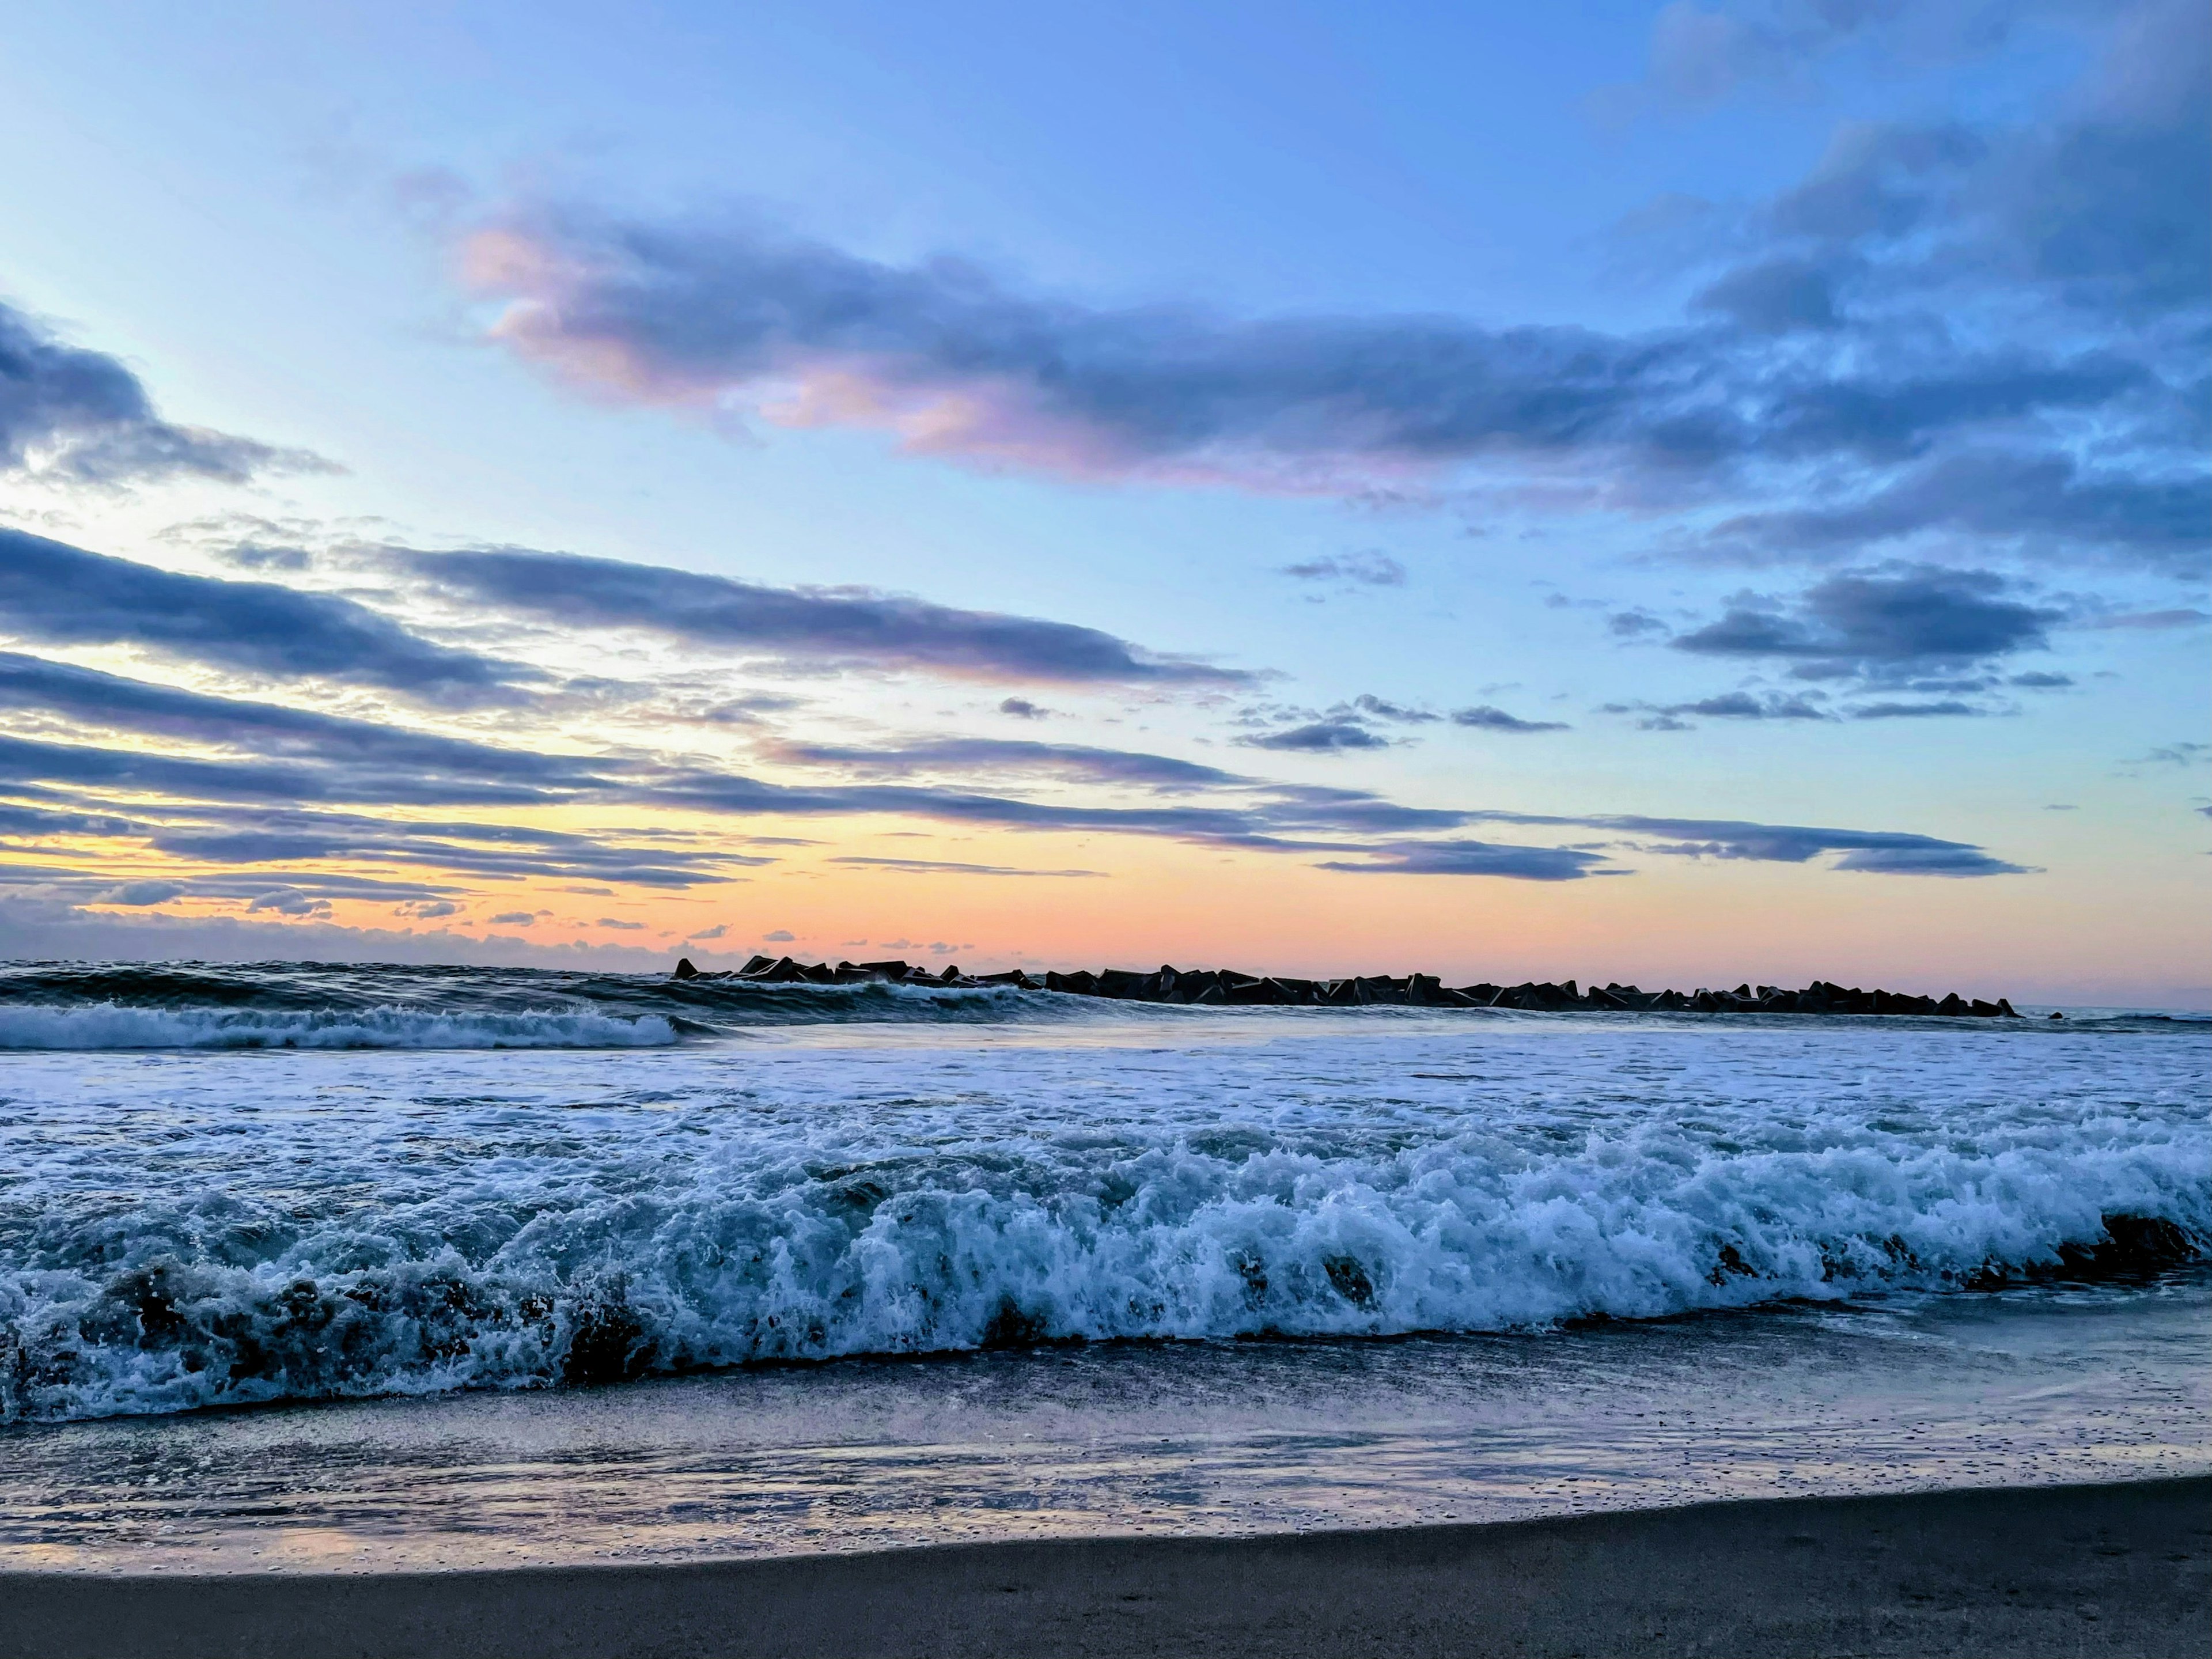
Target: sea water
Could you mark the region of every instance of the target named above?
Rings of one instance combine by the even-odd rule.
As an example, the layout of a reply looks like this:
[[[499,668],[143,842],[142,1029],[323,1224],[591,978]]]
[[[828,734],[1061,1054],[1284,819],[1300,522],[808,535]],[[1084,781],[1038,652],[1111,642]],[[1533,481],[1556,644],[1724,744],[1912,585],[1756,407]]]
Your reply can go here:
[[[0,1559],[353,1563],[722,1553],[1051,1532],[1374,1524],[1710,1496],[2202,1470],[2212,1233],[2212,1024],[2108,1011],[2061,1021],[1170,1008],[1007,990],[776,987],[471,969],[54,968],[0,969]]]

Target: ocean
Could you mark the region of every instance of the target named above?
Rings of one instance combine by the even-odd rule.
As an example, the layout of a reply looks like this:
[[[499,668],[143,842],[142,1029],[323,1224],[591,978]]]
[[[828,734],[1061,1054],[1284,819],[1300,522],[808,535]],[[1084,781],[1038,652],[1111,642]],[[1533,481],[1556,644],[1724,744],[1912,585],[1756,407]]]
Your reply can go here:
[[[0,967],[0,1563],[318,1568],[717,1556],[1063,1533],[1227,1533],[1502,1516],[1721,1497],[2116,1478],[2212,1469],[2212,1020],[2103,1009],[2053,1020],[1152,1006],[1022,990],[776,985],[513,970],[288,965]]]

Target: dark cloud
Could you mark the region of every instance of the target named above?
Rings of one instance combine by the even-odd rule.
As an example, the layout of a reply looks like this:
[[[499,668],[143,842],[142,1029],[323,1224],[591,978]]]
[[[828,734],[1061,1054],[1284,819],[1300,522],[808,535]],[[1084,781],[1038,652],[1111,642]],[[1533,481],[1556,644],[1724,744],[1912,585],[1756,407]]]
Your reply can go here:
[[[2200,475],[2087,469],[2069,455],[1978,453],[1947,456],[1882,478],[1875,487],[1842,503],[1783,508],[1735,516],[1716,525],[1705,543],[1711,550],[1739,550],[1753,560],[1782,558],[1828,561],[1923,533],[1948,533],[1991,549],[2033,555],[2063,556],[2069,550],[2105,550],[2175,577],[2197,576],[2205,565],[2206,525],[2212,520],[2212,482]],[[1878,416],[1869,414],[1869,429],[1885,429]]]
[[[2041,671],[2035,671],[2009,676],[2006,683],[2015,688],[2039,690],[2061,689],[2073,686],[2076,683],[2072,677],[2063,673]]]
[[[187,889],[185,884],[157,879],[149,879],[125,883],[94,895],[90,902],[130,908],[147,907],[165,903],[185,893]]]
[[[1052,712],[1029,700],[1018,697],[1010,696],[1002,700],[998,706],[999,712],[1023,720],[1036,720],[1048,717]]]
[[[1243,737],[1237,740],[1246,746],[1279,751],[1309,753],[1330,753],[1389,748],[1391,741],[1352,719],[1319,720],[1274,732]]]
[[[1517,733],[1532,733],[1570,729],[1566,722],[1534,721],[1515,716],[1493,706],[1481,705],[1453,711],[1449,718],[1455,725],[1483,730]]]
[[[2212,755],[2212,744],[2191,740],[2184,740],[2153,748],[2136,763],[2185,766],[2199,764],[2208,755]]]
[[[1364,694],[1353,699],[1349,708],[1359,716],[1401,724],[1425,724],[1437,722],[1442,717],[1430,711],[1402,706],[1369,694]]]
[[[32,641],[66,645],[139,644],[222,668],[283,678],[309,676],[373,685],[444,701],[478,700],[499,694],[506,682],[533,676],[527,670],[424,641],[381,614],[349,599],[264,582],[228,580],[166,571],[0,527],[0,629]]]
[[[1686,703],[1668,705],[1656,712],[1664,716],[1695,715],[1712,718],[1753,720],[1818,720],[1832,718],[1829,713],[1801,695],[1785,696],[1771,693],[1759,696],[1741,690]],[[1680,729],[1677,726],[1654,729]]]
[[[1095,629],[1033,618],[957,610],[863,588],[779,588],[651,566],[521,549],[488,549],[452,553],[393,552],[393,559],[441,586],[474,602],[581,628],[636,627],[703,646],[848,661],[881,669],[925,670],[983,678],[1055,684],[1226,684],[1249,682],[1250,673],[1152,653]]]
[[[1514,846],[1462,840],[1391,845],[1376,848],[1364,860],[1323,860],[1317,867],[1350,873],[1478,876],[1539,881],[1577,880],[1595,874],[1624,873],[1602,870],[1603,855],[1570,848]]]
[[[1910,833],[1756,823],[1740,821],[1654,817],[1630,815],[1596,815],[1574,817],[1489,811],[1468,813],[1468,822],[1504,823],[1540,827],[1578,826],[1653,838],[1655,852],[1729,860],[1804,863],[1827,853],[1844,854],[1835,867],[1862,872],[1977,876],[2028,872],[2026,867],[1999,860],[1975,845]]]
[[[1640,608],[1615,613],[1607,618],[1608,631],[1617,637],[1626,639],[1642,638],[1656,633],[1662,634],[1669,631],[1668,623]]]
[[[1957,699],[1944,699],[1916,702],[1885,702],[1858,706],[1850,710],[1850,717],[1856,720],[1871,720],[1966,717],[1979,717],[1989,711]]]
[[[1781,334],[1802,329],[1826,330],[1839,325],[1827,275],[1817,266],[1801,259],[1782,258],[1740,269],[1711,283],[1692,301],[1693,308],[1725,313],[1744,328],[1759,333]]]
[[[1739,604],[1718,621],[1673,640],[1672,647],[1695,654],[1791,660],[1801,678],[1894,678],[1905,672],[1968,665],[2048,644],[2045,632],[2063,613],[2005,598],[2012,586],[1996,573],[1912,567],[1887,572],[1847,573],[1827,578],[1802,593],[1790,610]]]
[[[0,475],[15,471],[90,484],[131,484],[184,476],[240,484],[266,472],[336,471],[319,457],[202,428],[176,425],[159,418],[143,385],[119,360],[101,352],[65,345],[19,310],[0,302]]]

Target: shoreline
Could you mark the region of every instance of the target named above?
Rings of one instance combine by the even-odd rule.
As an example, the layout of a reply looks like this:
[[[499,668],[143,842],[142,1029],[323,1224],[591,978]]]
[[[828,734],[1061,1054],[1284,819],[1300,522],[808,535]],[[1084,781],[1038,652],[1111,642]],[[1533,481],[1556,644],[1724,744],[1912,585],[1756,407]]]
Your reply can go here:
[[[2212,1476],[2094,1485],[1989,1488],[1869,1497],[1767,1498],[1510,1522],[1219,1539],[1121,1538],[930,1546],[887,1551],[658,1565],[344,1574],[106,1574],[68,1571],[0,1571],[0,1658],[194,1659],[198,1656],[298,1656],[668,1659],[696,1655],[1287,1654],[2212,1654]]]

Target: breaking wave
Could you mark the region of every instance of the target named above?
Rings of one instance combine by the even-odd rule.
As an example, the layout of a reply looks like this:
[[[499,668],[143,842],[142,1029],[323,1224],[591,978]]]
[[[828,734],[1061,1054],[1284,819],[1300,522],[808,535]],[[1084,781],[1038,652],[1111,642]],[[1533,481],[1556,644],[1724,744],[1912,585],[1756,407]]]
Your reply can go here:
[[[231,1184],[15,1216],[0,1279],[0,1419],[56,1419],[301,1399],[590,1383],[746,1364],[1080,1340],[1507,1330],[1899,1290],[1958,1290],[2046,1276],[2094,1280],[2201,1260],[2212,1234],[2204,1127],[2109,1117],[2063,1130],[2045,1122],[1980,1136],[1978,1150],[1858,1121],[1820,1139],[1746,1147],[1656,1121],[1593,1130],[1544,1152],[1531,1138],[1479,1128],[1431,1139],[1224,1127],[1213,1132],[1082,1133],[1004,1145],[917,1147],[838,1160],[788,1141],[724,1138],[690,1164],[603,1152],[594,1164],[501,1157],[385,1186],[373,1198],[304,1217],[294,1194]]]
[[[0,967],[0,1049],[629,1048],[665,1045],[756,1028],[859,1023],[982,1024],[1097,1018],[1074,999],[999,988],[955,989],[877,984],[836,987],[671,981],[664,976],[593,975],[534,970],[275,963],[239,968],[161,964],[77,968],[55,963]]]
[[[146,1007],[109,1002],[94,1004],[0,1006],[0,1049],[112,1050],[149,1049],[623,1048],[667,1045],[679,1040],[677,1024],[660,1016],[622,1017],[587,1012],[526,1011],[512,1013],[453,1013],[406,1007],[309,1010],[270,1010]]]

